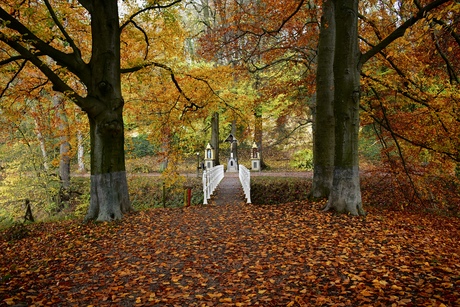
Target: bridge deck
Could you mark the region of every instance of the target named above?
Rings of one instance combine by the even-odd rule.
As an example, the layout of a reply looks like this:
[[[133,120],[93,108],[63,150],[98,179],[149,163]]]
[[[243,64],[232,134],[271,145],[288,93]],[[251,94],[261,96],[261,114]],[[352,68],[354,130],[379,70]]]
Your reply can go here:
[[[244,203],[245,200],[244,195],[239,178],[239,174],[236,172],[226,172],[223,178],[216,189],[210,201],[211,204],[222,205]]]

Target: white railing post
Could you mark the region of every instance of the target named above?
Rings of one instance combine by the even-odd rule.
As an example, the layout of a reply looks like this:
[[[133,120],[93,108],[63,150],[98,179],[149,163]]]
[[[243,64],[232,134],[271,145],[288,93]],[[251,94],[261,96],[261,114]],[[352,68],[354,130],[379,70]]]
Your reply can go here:
[[[224,176],[224,167],[223,165],[219,165],[204,171],[203,174],[203,180],[202,178],[203,186],[203,204],[208,204],[208,200],[211,196],[214,191]]]
[[[240,164],[239,165],[239,177],[245,196],[246,200],[247,198],[247,203],[249,204],[251,203],[250,192],[250,171],[244,166]]]
[[[207,199],[208,199],[208,195],[207,178],[207,171],[205,170],[204,169],[202,178],[203,190],[203,204],[208,204]]]

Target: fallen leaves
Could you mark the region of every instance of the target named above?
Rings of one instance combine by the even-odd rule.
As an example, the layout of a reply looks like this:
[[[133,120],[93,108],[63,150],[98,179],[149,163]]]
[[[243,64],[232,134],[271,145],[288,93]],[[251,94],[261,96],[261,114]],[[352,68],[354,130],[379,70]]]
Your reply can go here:
[[[379,212],[372,210],[366,219],[320,213],[311,203],[293,203],[279,206],[259,206],[247,205],[192,207],[185,209],[158,209],[136,213],[118,223],[81,225],[76,222],[37,224],[30,228],[31,236],[17,241],[0,241],[2,256],[0,260],[0,306],[23,304],[39,306],[49,304],[61,305],[186,306],[349,306],[361,305],[384,306],[452,306],[460,304],[460,266],[459,245],[460,233],[458,219],[400,212]]]

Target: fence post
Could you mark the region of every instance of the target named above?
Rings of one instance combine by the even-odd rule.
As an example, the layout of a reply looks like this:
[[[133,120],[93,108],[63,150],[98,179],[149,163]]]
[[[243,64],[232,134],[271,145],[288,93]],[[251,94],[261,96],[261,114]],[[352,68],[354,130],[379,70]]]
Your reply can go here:
[[[203,190],[203,204],[208,204],[207,199],[207,189],[208,191],[207,184],[207,170],[205,170],[204,169],[202,178]]]

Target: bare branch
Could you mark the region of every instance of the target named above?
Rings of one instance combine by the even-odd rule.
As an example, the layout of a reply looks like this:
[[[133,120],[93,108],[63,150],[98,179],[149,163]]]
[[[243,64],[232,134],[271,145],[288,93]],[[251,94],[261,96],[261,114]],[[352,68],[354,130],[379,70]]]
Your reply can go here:
[[[3,96],[9,87],[13,82],[16,78],[21,72],[25,66],[27,62],[28,61],[23,61],[13,76],[8,82],[5,87],[0,94],[0,99]]]
[[[11,56],[11,57],[6,59],[2,61],[0,61],[0,66],[6,65],[11,63],[14,62],[21,60],[22,60],[26,59],[22,56],[21,55],[17,56]]]
[[[136,22],[133,20],[129,21],[131,22],[136,29],[137,29],[143,34],[145,43],[146,43],[146,48],[144,58],[144,60],[146,60],[148,56],[149,46],[150,46],[147,33],[145,31],[142,27],[138,26]]]
[[[269,34],[278,33],[284,27],[286,23],[290,20],[299,12],[305,1],[303,0],[301,0],[294,11],[282,21],[278,28],[277,28],[273,30],[265,30],[264,28],[264,32]]]
[[[172,2],[164,5],[156,4],[146,7],[136,12],[130,16],[128,18],[120,27],[120,31],[121,31],[137,16],[143,13],[151,10],[168,8],[173,6],[183,1],[181,0],[176,0]]]

